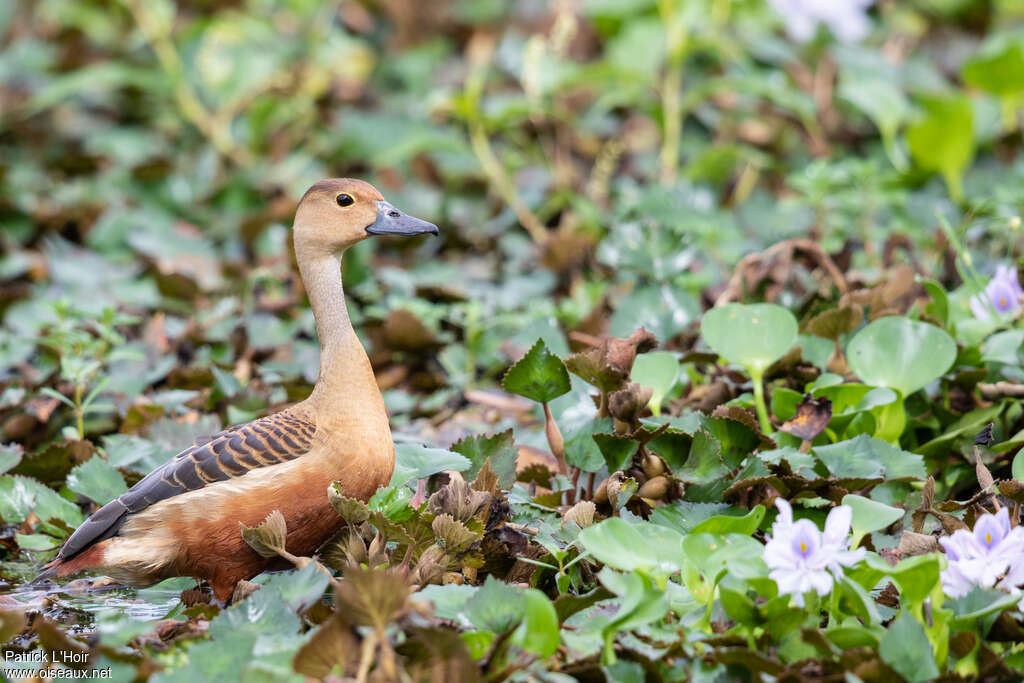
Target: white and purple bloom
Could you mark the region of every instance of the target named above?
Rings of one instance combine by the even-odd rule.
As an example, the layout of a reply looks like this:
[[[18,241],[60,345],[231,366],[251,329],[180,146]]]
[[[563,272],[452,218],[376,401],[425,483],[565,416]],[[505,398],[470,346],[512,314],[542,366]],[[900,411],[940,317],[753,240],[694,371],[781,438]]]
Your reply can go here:
[[[1017,271],[1015,267],[999,265],[994,276],[990,281],[982,294],[971,298],[970,307],[976,318],[986,320],[992,317],[992,310],[1001,315],[1014,312],[1020,308],[1024,290],[1019,282]]]
[[[825,24],[839,41],[849,43],[858,42],[868,35],[872,24],[866,13],[867,8],[873,4],[875,0],[769,0],[770,5],[781,15],[786,25],[787,32],[793,40],[803,43],[813,38],[819,24]]]
[[[835,577],[841,576],[843,566],[851,566],[864,557],[865,549],[848,550],[852,510],[849,506],[839,506],[831,510],[826,520],[824,533],[820,532],[814,523],[806,519],[793,521],[791,505],[779,497],[776,502],[779,513],[772,527],[772,534],[765,547],[763,559],[772,570],[769,575],[776,583],[781,594],[792,594],[796,605],[803,606],[803,595],[812,589],[822,597],[831,591]]]
[[[941,579],[944,591],[950,597],[960,597],[967,594],[976,586],[987,588],[997,587],[1004,590],[1013,590],[1024,582],[1024,528],[1018,527],[1011,529],[1008,510],[1004,507],[995,514],[985,514],[976,520],[973,531],[959,529],[950,536],[938,540],[946,552],[948,567],[941,572]]]

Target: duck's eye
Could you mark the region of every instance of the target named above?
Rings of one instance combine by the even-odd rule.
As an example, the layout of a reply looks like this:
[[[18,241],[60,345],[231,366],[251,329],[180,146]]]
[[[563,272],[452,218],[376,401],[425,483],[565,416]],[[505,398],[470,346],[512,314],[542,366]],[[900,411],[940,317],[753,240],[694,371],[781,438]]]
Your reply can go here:
[[[354,203],[354,199],[351,195],[344,193],[337,195],[336,200],[337,204],[342,207],[346,207],[350,206]]]

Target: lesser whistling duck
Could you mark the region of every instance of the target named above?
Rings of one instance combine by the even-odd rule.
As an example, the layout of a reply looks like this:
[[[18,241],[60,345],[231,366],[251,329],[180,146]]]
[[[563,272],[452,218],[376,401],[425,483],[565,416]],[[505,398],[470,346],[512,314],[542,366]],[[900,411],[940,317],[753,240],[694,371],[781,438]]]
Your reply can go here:
[[[389,481],[394,465],[394,448],[385,407],[369,361],[348,317],[339,262],[343,251],[371,235],[438,233],[436,226],[395,209],[371,184],[355,179],[327,179],[312,185],[299,202],[293,225],[296,260],[315,318],[321,348],[320,369],[316,385],[308,398],[284,410],[200,440],[142,479],[127,492],[98,510],[74,532],[38,578],[65,577],[88,569],[132,586],[147,586],[169,577],[187,576],[208,582],[218,602],[227,603],[238,581],[252,577],[276,564],[253,551],[241,538],[239,522],[256,527],[274,510],[280,510],[287,523],[287,549],[294,555],[310,555],[335,532],[340,523],[326,496],[328,486],[337,480],[346,496],[365,500]]]

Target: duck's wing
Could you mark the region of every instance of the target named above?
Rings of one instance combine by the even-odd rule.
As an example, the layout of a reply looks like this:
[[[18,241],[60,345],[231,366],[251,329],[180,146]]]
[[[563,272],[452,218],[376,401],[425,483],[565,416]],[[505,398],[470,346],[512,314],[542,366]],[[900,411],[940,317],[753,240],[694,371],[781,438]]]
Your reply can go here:
[[[301,456],[311,449],[316,426],[312,419],[287,410],[236,426],[200,440],[143,478],[129,490],[94,513],[72,534],[62,547],[56,559],[67,560],[95,543],[115,535],[129,514],[138,512],[159,501],[221,481],[242,476],[253,470],[282,463]]]

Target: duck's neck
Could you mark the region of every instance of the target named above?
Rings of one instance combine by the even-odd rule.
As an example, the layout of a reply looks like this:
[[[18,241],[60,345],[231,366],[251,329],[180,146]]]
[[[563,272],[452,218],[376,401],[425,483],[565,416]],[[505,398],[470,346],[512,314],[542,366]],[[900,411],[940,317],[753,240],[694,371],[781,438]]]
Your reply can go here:
[[[347,311],[341,276],[341,258],[339,254],[303,248],[296,244],[296,254],[300,272],[314,314],[321,350],[318,380],[309,400],[322,414],[342,419],[364,416],[368,413],[384,413],[383,401],[367,356],[354,330]]]

